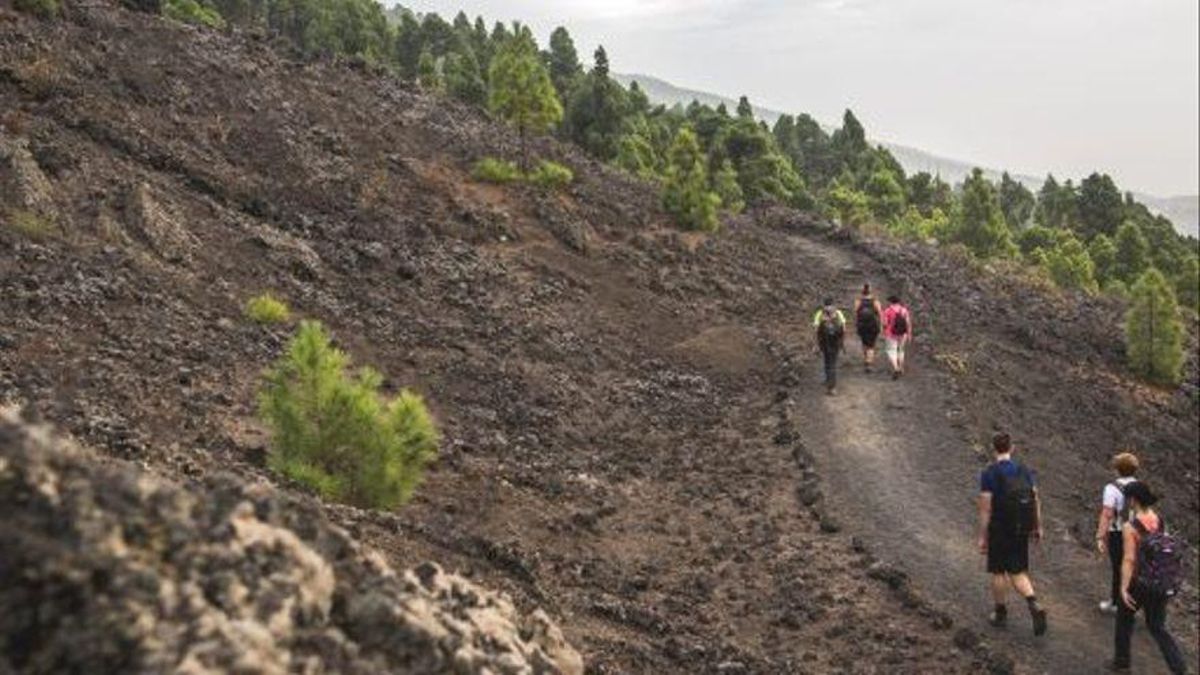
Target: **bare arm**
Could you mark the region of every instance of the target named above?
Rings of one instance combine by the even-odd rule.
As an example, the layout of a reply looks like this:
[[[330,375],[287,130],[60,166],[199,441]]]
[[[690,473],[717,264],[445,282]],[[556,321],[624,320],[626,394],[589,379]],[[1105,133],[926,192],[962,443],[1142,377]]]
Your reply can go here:
[[[1039,492],[1035,487],[1033,491],[1036,513],[1035,511],[1036,527],[1033,533],[1036,540],[1040,541],[1043,537],[1044,532],[1043,528],[1042,503]]]
[[[1106,506],[1102,506],[1099,516],[1095,538],[1097,549],[1101,553],[1107,552],[1107,534],[1111,526],[1115,513],[1113,508]]]
[[[1138,536],[1132,525],[1127,523],[1122,528],[1124,546],[1123,547],[1123,558],[1121,566],[1121,578],[1120,585],[1122,601],[1131,609],[1136,609],[1136,603],[1130,595],[1129,591],[1134,572],[1137,550]]]
[[[992,493],[988,492],[981,492],[978,499],[979,526],[978,529],[978,544],[981,553],[985,553],[987,549],[987,532],[991,517],[992,509]]]

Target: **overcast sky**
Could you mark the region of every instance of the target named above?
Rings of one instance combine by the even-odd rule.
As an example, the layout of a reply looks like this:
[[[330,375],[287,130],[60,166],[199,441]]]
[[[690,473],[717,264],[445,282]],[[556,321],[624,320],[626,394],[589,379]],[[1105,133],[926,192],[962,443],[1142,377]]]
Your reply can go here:
[[[658,76],[678,85],[733,96],[746,94],[757,104],[790,112],[808,112],[823,122],[837,122],[844,108],[851,107],[874,138],[901,143],[949,157],[1016,172],[1077,178],[1094,170],[1108,171],[1122,187],[1159,195],[1194,194],[1200,189],[1200,101],[1200,1],[1186,0],[408,0],[401,3],[419,11],[437,11],[450,19],[460,8],[491,21],[520,19],[534,28],[542,45],[555,25],[568,26],[587,65],[596,43],[606,46],[614,71]]]

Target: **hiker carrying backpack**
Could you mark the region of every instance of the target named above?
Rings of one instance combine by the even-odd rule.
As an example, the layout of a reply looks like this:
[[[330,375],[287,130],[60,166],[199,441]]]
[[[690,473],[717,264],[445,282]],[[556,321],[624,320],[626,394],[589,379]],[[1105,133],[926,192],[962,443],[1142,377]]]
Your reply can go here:
[[[910,311],[902,302],[899,296],[893,295],[888,298],[888,306],[883,313],[883,323],[885,340],[889,361],[892,367],[892,376],[895,380],[905,373],[905,350],[912,337],[913,331],[912,317]]]
[[[836,372],[838,356],[844,347],[845,327],[845,318],[841,311],[834,306],[832,298],[827,298],[822,306],[813,317],[813,325],[816,331],[816,337],[817,345],[823,356],[824,364],[824,381],[828,394],[833,395],[836,389]]]
[[[1047,612],[1038,602],[1029,570],[1029,548],[1031,540],[1041,540],[1042,533],[1039,505],[1034,472],[1014,460],[1012,440],[1007,433],[997,433],[993,439],[994,461],[981,473],[979,506],[980,518],[979,541],[980,552],[987,556],[987,572],[991,575],[990,586],[995,604],[988,621],[995,627],[1006,626],[1008,614],[1006,602],[1007,589],[1010,585],[1024,600],[1029,610],[1035,637],[1047,632]]]
[[[858,308],[856,314],[856,327],[860,333],[868,331],[874,332],[877,335],[880,329],[880,324],[881,318],[873,297],[865,296],[860,299]]]
[[[823,309],[820,321],[820,348],[824,351],[841,349],[844,333],[844,320],[836,310]]]
[[[1177,643],[1166,628],[1167,609],[1171,599],[1177,594],[1182,576],[1182,556],[1180,542],[1167,531],[1164,519],[1152,509],[1158,498],[1144,481],[1136,481],[1124,486],[1123,491],[1132,515],[1130,521],[1123,526],[1124,548],[1121,582],[1121,603],[1117,614],[1114,658],[1110,665],[1113,670],[1129,670],[1131,661],[1130,646],[1135,617],[1139,610],[1144,612],[1147,626],[1172,673],[1186,673],[1186,664]]]
[[[1015,473],[998,472],[1001,493],[1000,508],[1003,514],[1001,519],[1010,534],[1015,537],[1026,537],[1037,531],[1038,521],[1037,499],[1030,473],[1024,466],[1017,464],[1017,469]]]
[[[1134,582],[1140,594],[1147,594],[1164,598],[1174,597],[1179,591],[1182,574],[1182,553],[1179,540],[1167,532],[1165,522],[1159,517],[1159,527],[1152,531],[1139,519],[1131,520],[1131,525],[1138,533],[1139,537],[1134,576]]]

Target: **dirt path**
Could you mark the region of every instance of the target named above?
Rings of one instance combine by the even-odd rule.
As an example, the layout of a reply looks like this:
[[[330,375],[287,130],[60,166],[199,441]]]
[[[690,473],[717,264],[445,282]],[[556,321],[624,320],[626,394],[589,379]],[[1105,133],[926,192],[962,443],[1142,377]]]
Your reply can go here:
[[[1009,602],[1012,613],[1008,630],[994,630],[984,621],[990,605],[983,559],[974,546],[976,480],[985,460],[980,443],[946,413],[954,408],[948,378],[931,359],[926,345],[920,345],[910,357],[910,374],[900,382],[891,382],[880,358],[874,373],[863,373],[861,348],[853,338],[842,361],[838,396],[825,397],[816,365],[805,375],[798,398],[807,403],[802,427],[826,485],[825,491],[831,510],[847,530],[865,540],[875,553],[909,574],[916,588],[956,619],[957,625],[971,629],[1016,660],[1021,673],[1098,673],[1111,655],[1112,620],[1096,613],[1094,606],[1106,584],[1106,566],[1084,552],[1067,531],[1067,519],[1055,517],[1069,508],[1051,494],[1046,496],[1047,541],[1031,553],[1032,572],[1038,594],[1050,615],[1049,635],[1035,639],[1022,604],[1014,596]],[[838,299],[852,299],[864,278],[873,278],[874,269],[833,246],[797,239],[799,254],[810,262],[804,269],[839,269]],[[1135,668],[1138,673],[1166,673],[1156,647],[1140,627],[1134,643]],[[918,336],[921,317],[915,317]]]

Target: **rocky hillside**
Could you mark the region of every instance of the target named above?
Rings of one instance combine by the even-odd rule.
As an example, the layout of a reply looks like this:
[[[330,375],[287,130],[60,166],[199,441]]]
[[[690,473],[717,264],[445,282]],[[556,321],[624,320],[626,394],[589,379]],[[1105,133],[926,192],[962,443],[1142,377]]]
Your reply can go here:
[[[1145,448],[1153,475],[1167,488],[1169,513],[1196,541],[1196,398],[1140,387],[1123,374],[1119,337],[1101,323],[1107,308],[1048,294],[930,251],[833,233],[807,214],[771,210],[740,217],[712,237],[677,232],[659,210],[656,190],[544,138],[535,151],[573,167],[578,180],[564,193],[475,183],[469,166],[482,155],[516,156],[516,136],[477,113],[355,63],[295,62],[264,37],[196,29],[96,2],[67,3],[64,18],[50,24],[0,8],[0,401],[19,403],[96,451],[40,451],[24,429],[6,422],[2,456],[7,467],[0,497],[7,505],[45,497],[23,477],[43,470],[65,476],[82,497],[13,516],[0,559],[4,573],[45,548],[71,574],[4,595],[5,608],[64,592],[97,617],[132,617],[148,593],[80,582],[79,568],[132,577],[157,540],[104,536],[127,520],[167,534],[197,528],[197,535],[152,583],[218,583],[195,608],[147,617],[172,637],[152,654],[129,643],[86,642],[78,626],[32,630],[43,640],[73,640],[113,659],[152,658],[178,666],[193,647],[196,623],[232,621],[253,609],[266,625],[246,624],[270,662],[338,671],[355,659],[451,658],[452,648],[386,644],[388,630],[354,634],[349,611],[361,583],[380,588],[381,604],[359,609],[387,613],[402,636],[406,619],[391,610],[410,593],[461,618],[460,580],[436,573],[427,561],[512,598],[514,610],[495,600],[501,625],[518,627],[511,650],[531,665],[572,652],[552,638],[555,623],[592,672],[1008,672],[1015,665],[977,634],[981,628],[921,596],[899,569],[826,504],[823,481],[799,415],[818,390],[806,323],[820,297],[866,275],[906,290],[927,322],[919,347],[960,391],[952,429],[979,440],[1001,423],[1035,446],[1054,501],[1084,547],[1104,456],[1124,442]],[[394,515],[318,503],[264,467],[268,440],[253,411],[261,373],[278,355],[292,327],[262,327],[242,317],[245,300],[269,289],[302,315],[323,321],[356,362],[378,367],[389,390],[413,386],[431,403],[445,436],[441,456],[412,503]],[[283,566],[278,576],[255,569],[231,598],[235,573],[194,576],[208,554],[225,565],[264,546],[258,535],[294,548],[266,545]],[[51,646],[29,648],[20,615],[6,624],[5,655],[13,667],[52,671]],[[290,594],[289,577],[327,569],[327,595]],[[49,520],[87,534],[74,542],[54,540]],[[118,541],[126,556],[98,557]],[[279,602],[294,609],[275,626]]]
[[[282,497],[263,484],[247,485],[229,475],[214,475],[186,490],[143,474],[122,463],[103,462],[86,451],[21,422],[13,410],[0,410],[0,498],[6,517],[0,536],[4,554],[0,561],[0,623],[6,666],[21,672],[334,672],[345,673],[410,672],[582,673],[582,659],[543,612],[520,616],[510,602],[430,563],[397,575],[379,555],[355,543],[344,530],[328,524],[311,500]]]

